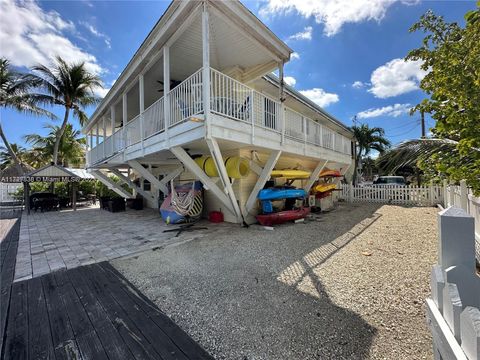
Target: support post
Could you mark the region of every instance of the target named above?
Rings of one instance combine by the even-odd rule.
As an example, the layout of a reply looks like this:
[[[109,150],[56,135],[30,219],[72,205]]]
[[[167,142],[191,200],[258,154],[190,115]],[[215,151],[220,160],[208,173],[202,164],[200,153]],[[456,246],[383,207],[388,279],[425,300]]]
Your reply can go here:
[[[93,170],[89,172],[94,176],[94,177],[105,185],[110,189],[114,191],[122,197],[127,198],[132,198],[132,194],[129,193],[124,189],[116,183],[104,173],[102,171],[98,170]]]
[[[128,161],[129,166],[135,170],[139,174],[144,178],[150,182],[152,186],[158,190],[162,191],[164,194],[168,195],[168,189],[165,184],[159,181],[152,173],[147,170],[149,169],[144,168],[142,164],[135,160],[130,160],[132,161]]]
[[[76,182],[73,182],[72,185],[72,207],[73,211],[76,211],[76,202],[77,198],[76,194],[77,186]]]
[[[282,151],[278,150],[274,150],[270,155],[265,165],[261,171],[259,177],[252,190],[247,200],[245,207],[247,213],[250,213],[254,206],[259,192],[263,188],[270,177],[271,173],[275,166],[282,152]]]
[[[283,104],[285,100],[284,91],[284,63],[285,62],[281,61],[278,66],[279,70],[279,99],[280,103],[279,116],[279,122],[281,133],[281,142],[283,145],[285,138],[285,111],[284,104]]]
[[[154,196],[148,192],[144,191],[143,188],[138,186],[132,182],[129,178],[124,175],[117,169],[112,169],[111,171],[124,183],[141,195],[146,199],[154,200]]]
[[[113,155],[115,151],[115,138],[113,135],[115,132],[115,123],[116,125],[115,118],[115,107],[112,105],[110,108],[111,126],[111,132],[112,136],[111,145],[111,151]]]
[[[170,50],[169,46],[164,46],[163,51],[163,70],[164,92],[164,129],[167,141],[167,145],[169,142],[168,130],[171,119],[170,118],[170,58]]]
[[[122,119],[123,139],[123,143],[124,150],[127,146],[127,136],[126,127],[128,119],[127,99],[127,93],[122,94]],[[125,158],[125,152],[124,154],[124,160]]]
[[[183,148],[179,146],[171,147],[170,151],[184,164],[186,168],[194,174],[203,184],[206,189],[211,191],[217,198],[232,214],[236,215],[235,211],[232,205],[230,200],[223,191],[217,186],[213,180],[208,177],[205,173]]]
[[[140,73],[139,78],[139,103],[140,123],[140,136],[141,142],[142,152],[144,155],[144,118],[143,114],[145,105],[144,104],[144,75]]]
[[[216,165],[219,175],[224,187],[225,191],[231,202],[234,213],[240,223],[242,219],[242,214],[231,184],[223,159],[221,152],[216,139],[212,137],[206,139],[211,155]]]
[[[106,156],[105,142],[106,138],[106,125],[105,116],[103,116],[102,119],[102,127],[103,127],[102,131],[103,141],[102,140],[103,146],[102,145],[103,150],[103,158],[107,157]]]
[[[211,137],[211,130],[210,107],[210,40],[209,17],[207,1],[203,3],[202,20],[202,47],[203,51],[202,56],[202,62],[203,102],[204,114],[205,118],[206,136],[207,139]]]
[[[97,120],[95,129],[96,133],[95,131],[96,142],[96,146],[100,145],[99,144],[99,120],[98,122]]]
[[[308,193],[315,182],[316,181],[317,181],[322,170],[324,169],[328,162],[328,160],[324,161],[320,161],[317,165],[316,167],[311,174],[304,188],[304,190]]]

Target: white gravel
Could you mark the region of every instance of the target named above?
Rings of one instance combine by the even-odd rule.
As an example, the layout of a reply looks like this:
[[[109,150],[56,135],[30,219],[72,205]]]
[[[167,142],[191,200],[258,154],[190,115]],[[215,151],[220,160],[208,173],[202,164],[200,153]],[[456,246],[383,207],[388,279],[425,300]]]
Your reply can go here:
[[[431,267],[436,261],[436,209],[370,205],[348,204],[306,223],[286,225],[267,231],[260,228],[221,227],[210,235],[180,245],[142,254],[134,258],[114,260],[112,264],[214,356],[219,359],[408,359],[432,358],[431,341],[425,321],[423,302],[429,293],[429,275]]]

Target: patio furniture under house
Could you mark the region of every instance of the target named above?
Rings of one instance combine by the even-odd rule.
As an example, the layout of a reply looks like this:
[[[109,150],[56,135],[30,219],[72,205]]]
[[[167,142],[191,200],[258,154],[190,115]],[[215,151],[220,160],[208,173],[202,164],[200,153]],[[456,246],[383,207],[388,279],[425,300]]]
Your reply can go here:
[[[159,198],[166,197],[170,191],[169,183],[172,179],[176,182],[198,180],[204,185],[204,215],[213,210],[224,212],[226,222],[254,222],[259,209],[257,195],[269,180],[273,169],[300,169],[310,171],[312,176],[301,181],[301,185],[307,192],[318,178],[319,172],[326,168],[339,170],[343,173],[352,168],[353,134],[346,126],[283,81],[283,68],[293,51],[245,7],[238,1],[175,1],[170,5],[133,57],[96,110],[82,131],[88,136],[87,169],[91,174],[124,197],[133,197],[112,179],[113,175],[144,197],[147,207],[159,207]],[[243,174],[232,176],[229,166]]]

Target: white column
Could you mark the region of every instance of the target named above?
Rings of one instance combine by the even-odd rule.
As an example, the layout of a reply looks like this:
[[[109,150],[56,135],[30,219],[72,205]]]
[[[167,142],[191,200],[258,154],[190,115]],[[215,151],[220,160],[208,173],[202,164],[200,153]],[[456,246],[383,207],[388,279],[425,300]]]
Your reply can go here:
[[[97,121],[96,124],[96,133],[95,131],[96,139],[96,146],[100,145],[99,144],[99,121]]]
[[[127,108],[127,95],[125,92],[122,97],[122,113],[123,111],[122,117],[123,137],[123,148],[126,148],[127,146],[127,140],[126,127],[128,119]]]
[[[112,105],[110,108],[111,126],[112,139],[111,142],[111,148],[112,154],[114,153],[115,149],[115,138],[113,135],[115,131],[115,107]]]
[[[93,130],[90,130],[89,137],[90,137],[89,141],[90,139],[90,150],[94,149],[93,148]]]
[[[284,61],[280,62],[278,67],[279,69],[279,100],[281,105],[280,106],[279,114],[277,114],[282,137],[281,138],[282,144],[284,143],[285,135],[285,109],[283,103],[285,99],[284,96]]]
[[[164,93],[164,128],[167,140],[167,144],[169,142],[168,131],[168,126],[170,122],[170,94],[169,96],[170,88],[170,57],[169,46],[165,46],[163,49],[163,71]]]
[[[144,138],[144,119],[143,115],[144,109],[144,75],[140,73],[139,78],[139,102],[140,122],[140,136],[142,148],[142,152],[144,148],[144,142],[143,144]]]
[[[207,4],[205,2],[203,6],[202,17],[202,43],[203,53],[202,60],[203,72],[202,76],[203,86],[203,104],[205,120],[206,132],[206,137],[210,138],[210,110],[210,44],[209,17]]]
[[[102,117],[103,133],[103,151],[103,156],[105,159],[106,155],[105,143],[106,137],[106,125],[105,116]]]

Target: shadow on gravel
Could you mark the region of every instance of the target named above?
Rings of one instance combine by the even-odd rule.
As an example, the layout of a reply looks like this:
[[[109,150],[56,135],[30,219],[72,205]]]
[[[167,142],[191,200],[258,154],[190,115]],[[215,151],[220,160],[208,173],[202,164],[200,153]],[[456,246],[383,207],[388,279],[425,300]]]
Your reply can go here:
[[[249,229],[231,228],[228,232],[215,234],[210,237],[143,255],[135,259],[116,260],[112,263],[120,271],[217,359],[365,359],[377,331],[353,311],[334,305],[315,270],[368,227],[380,216],[376,211],[381,205],[349,204],[306,223],[281,226],[270,232],[254,226]]]

